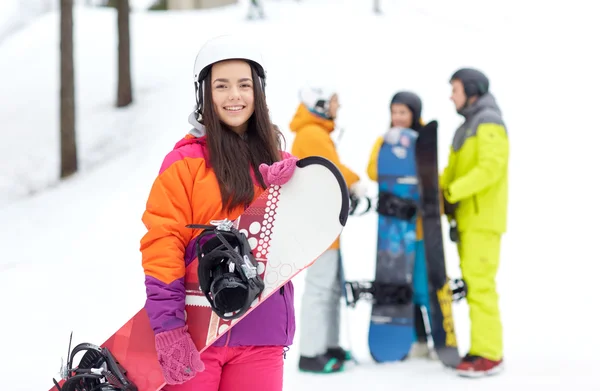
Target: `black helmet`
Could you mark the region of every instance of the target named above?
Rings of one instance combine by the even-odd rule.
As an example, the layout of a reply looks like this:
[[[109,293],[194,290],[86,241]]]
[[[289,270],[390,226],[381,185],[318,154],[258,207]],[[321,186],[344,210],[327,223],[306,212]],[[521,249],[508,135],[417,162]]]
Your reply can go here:
[[[450,83],[455,80],[460,80],[463,84],[466,96],[469,98],[473,96],[479,96],[483,95],[489,91],[489,80],[481,71],[471,68],[461,68],[454,73],[450,79]]]
[[[406,91],[402,91],[396,93],[392,98],[390,103],[390,107],[394,104],[404,104],[412,111],[413,117],[413,124],[412,128],[416,130],[418,126],[421,117],[422,105],[421,100],[418,95],[412,92]]]
[[[251,247],[245,235],[233,228],[231,222],[223,222],[218,226],[188,225],[189,228],[206,228],[197,238],[198,274],[200,288],[209,302],[214,312],[222,319],[229,320],[238,318],[245,314],[251,306],[253,302],[262,292],[265,286],[258,270],[258,263],[252,253]]]

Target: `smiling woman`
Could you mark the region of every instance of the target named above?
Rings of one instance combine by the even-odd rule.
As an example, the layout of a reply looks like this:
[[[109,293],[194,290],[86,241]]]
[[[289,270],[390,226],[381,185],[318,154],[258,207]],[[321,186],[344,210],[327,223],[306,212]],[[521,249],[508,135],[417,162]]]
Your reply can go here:
[[[206,75],[202,82],[204,94],[203,99],[199,101],[200,121],[206,131],[207,136],[206,140],[211,163],[219,182],[222,203],[231,211],[238,204],[248,205],[253,201],[255,193],[253,181],[248,172],[247,162],[251,162],[251,168],[260,185],[265,185],[257,169],[261,163],[271,164],[280,159],[280,133],[270,120],[264,92],[264,70],[258,61],[235,59],[225,59],[211,64],[208,69],[200,73],[200,77]],[[237,159],[231,159],[234,154]]]
[[[260,172],[288,172],[288,180],[295,167],[295,158],[280,150],[280,132],[271,122],[264,92],[265,72],[260,54],[242,38],[223,36],[209,41],[199,52],[196,58],[194,77],[196,109],[188,119],[194,127],[164,159],[160,172],[152,187],[142,219],[148,231],[141,241],[142,262],[146,276],[147,300],[145,308],[154,331],[158,358],[167,385],[162,389],[170,391],[233,391],[243,383],[246,390],[281,391],[283,386],[283,349],[293,341],[295,327],[292,283],[286,284],[278,294],[274,294],[202,353],[201,358],[188,332],[185,314],[185,271],[195,258],[194,243],[201,231],[185,228],[188,224],[207,225],[214,220],[235,220],[267,187],[270,177],[263,178]]]
[[[247,62],[240,60],[232,60],[214,64],[211,71],[211,79],[213,106],[216,108],[219,118],[235,132],[240,135],[244,134],[247,128],[247,122],[254,111],[254,96],[251,67]]]

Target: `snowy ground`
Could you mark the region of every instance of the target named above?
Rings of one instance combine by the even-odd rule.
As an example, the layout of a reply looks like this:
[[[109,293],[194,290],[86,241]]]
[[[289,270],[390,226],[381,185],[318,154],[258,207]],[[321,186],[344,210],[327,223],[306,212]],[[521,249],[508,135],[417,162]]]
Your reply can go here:
[[[342,336],[352,344],[361,364],[341,374],[317,377],[296,372],[298,351],[293,345],[287,357],[285,391],[334,389],[363,390],[376,384],[386,389],[504,390],[517,386],[559,391],[568,386],[586,390],[600,389],[600,381],[594,375],[600,343],[594,331],[591,298],[599,269],[595,243],[599,214],[595,202],[598,132],[587,122],[598,111],[599,63],[593,52],[599,32],[590,4],[582,0],[535,6],[515,1],[423,0],[417,3],[383,1],[384,16],[371,15],[371,0],[283,0],[266,2],[267,21],[244,22],[247,3],[210,11],[132,14],[132,26],[135,105],[122,111],[113,108],[116,90],[116,18],[112,9],[78,9],[75,15],[78,138],[84,171],[58,186],[58,15],[49,12],[0,42],[0,122],[2,129],[0,176],[0,311],[2,315],[0,368],[6,390],[47,390],[66,352],[68,334],[73,329],[75,342],[101,342],[142,306],[145,298],[138,246],[144,230],[140,218],[150,186],[164,155],[189,128],[186,121],[193,104],[192,67],[197,48],[207,37],[223,32],[241,31],[264,44],[268,61],[267,93],[272,117],[286,132],[289,147],[293,139],[286,127],[297,106],[297,88],[309,79],[327,80],[339,88],[342,106],[339,125],[344,130],[340,145],[341,157],[360,174],[364,173],[372,141],[387,128],[389,99],[397,89],[414,89],[424,99],[424,120],[440,120],[440,164],[444,164],[453,131],[460,122],[449,100],[448,76],[459,66],[470,65],[482,68],[492,79],[492,88],[504,112],[511,139],[510,208],[509,233],[505,236],[499,286],[504,323],[507,371],[499,377],[475,381],[459,379],[436,364],[421,360],[378,366],[370,360],[366,343],[369,305],[345,312],[350,330]],[[348,279],[369,279],[374,275],[375,216],[351,218],[343,236]],[[467,307],[456,308],[461,351],[468,349]],[[459,275],[454,245],[447,243],[446,250],[451,275]],[[301,275],[296,281],[298,307],[304,283]]]

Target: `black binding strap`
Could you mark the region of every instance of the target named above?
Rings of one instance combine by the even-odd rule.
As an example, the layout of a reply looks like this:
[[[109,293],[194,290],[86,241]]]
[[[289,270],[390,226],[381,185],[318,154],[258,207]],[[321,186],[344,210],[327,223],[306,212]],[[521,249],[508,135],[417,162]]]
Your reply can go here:
[[[418,205],[413,200],[400,198],[392,193],[380,191],[377,207],[377,211],[380,215],[397,218],[403,220],[411,220],[416,216],[418,209]]]
[[[67,367],[64,369],[63,374],[65,381],[62,387],[53,378],[56,388],[60,391],[138,391],[137,387],[126,376],[126,372],[107,348],[102,348],[89,343],[82,343],[73,348],[69,356],[67,362]],[[74,358],[76,354],[83,351],[86,351],[80,361],[78,366],[73,367]]]
[[[198,262],[198,275],[200,288],[214,311],[219,317],[225,320],[230,320],[238,318],[245,314],[255,300],[264,289],[264,283],[257,271],[258,263],[253,254],[246,236],[233,227],[231,223],[222,223],[217,226],[209,225],[188,225],[189,228],[200,228],[205,230],[196,239]]]

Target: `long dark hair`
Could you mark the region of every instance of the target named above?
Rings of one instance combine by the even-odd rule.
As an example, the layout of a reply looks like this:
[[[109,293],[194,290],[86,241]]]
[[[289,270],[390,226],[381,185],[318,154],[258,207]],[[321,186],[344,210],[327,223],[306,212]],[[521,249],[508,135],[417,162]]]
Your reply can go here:
[[[249,170],[250,166],[263,190],[266,186],[258,170],[260,163],[271,164],[281,159],[281,140],[283,136],[277,127],[271,123],[269,112],[258,74],[254,65],[250,63],[253,81],[254,103],[254,112],[248,121],[248,125],[244,139],[220,121],[212,99],[211,88],[206,88],[204,94],[204,108],[202,116],[202,121],[206,128],[207,136],[207,144],[210,163],[216,175],[219,185],[223,207],[230,212],[235,208],[241,205],[247,206],[254,200],[254,185]],[[212,69],[207,74],[208,85],[210,85]]]

